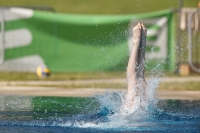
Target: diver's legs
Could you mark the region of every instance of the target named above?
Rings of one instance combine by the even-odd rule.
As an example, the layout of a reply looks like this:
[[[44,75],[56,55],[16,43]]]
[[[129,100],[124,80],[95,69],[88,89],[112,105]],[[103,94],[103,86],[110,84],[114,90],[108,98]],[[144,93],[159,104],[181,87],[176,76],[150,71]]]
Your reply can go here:
[[[147,31],[144,25],[140,23],[138,23],[133,29],[133,35],[132,40],[133,44],[129,60],[127,68],[127,75],[128,89],[126,101],[126,108],[130,108],[133,106],[134,98],[135,96],[139,95],[139,89],[146,89],[146,83],[144,75],[144,68],[145,54],[146,36]]]
[[[138,52],[138,71],[137,69],[138,73],[138,77],[142,79],[143,80],[145,80],[144,74],[145,70],[144,68],[145,64],[145,54],[146,40],[147,31],[146,27],[142,24],[141,25],[142,28],[141,33],[141,41]]]

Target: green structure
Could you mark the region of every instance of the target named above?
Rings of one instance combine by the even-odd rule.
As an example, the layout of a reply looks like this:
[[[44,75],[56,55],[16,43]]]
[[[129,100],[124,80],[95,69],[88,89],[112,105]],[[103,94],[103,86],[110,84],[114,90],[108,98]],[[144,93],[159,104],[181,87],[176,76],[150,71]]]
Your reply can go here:
[[[169,10],[165,10],[153,13],[130,15],[84,15],[62,14],[38,11],[34,11],[27,9],[21,9],[14,8],[5,10],[6,13],[10,12],[11,16],[7,15],[5,21],[5,40],[8,40],[9,44],[5,43],[5,55],[4,62],[0,67],[1,72],[7,69],[10,71],[15,71],[15,68],[24,70],[32,64],[38,65],[42,63],[46,64],[52,72],[77,71],[97,71],[120,70],[125,70],[127,65],[127,61],[129,54],[129,48],[128,41],[131,34],[130,29],[138,21],[142,22],[147,25],[148,31],[154,30],[153,32],[147,35],[147,42],[151,42],[151,44],[147,45],[146,52],[148,56],[147,59],[147,68],[150,69],[154,68],[159,62],[165,62],[161,64],[164,70],[173,70],[175,65],[173,48],[174,46],[174,38],[173,13]],[[163,48],[167,55],[152,57],[148,57],[152,54],[160,51],[161,49],[155,42],[165,26],[166,31],[165,36],[166,48]],[[31,57],[41,58],[39,63],[36,58],[28,58]],[[16,63],[15,67],[5,67],[8,66],[12,66]],[[18,17],[13,17],[14,14]],[[18,60],[22,60],[19,63]],[[29,63],[29,66],[25,65]],[[17,68],[18,64],[20,67]]]

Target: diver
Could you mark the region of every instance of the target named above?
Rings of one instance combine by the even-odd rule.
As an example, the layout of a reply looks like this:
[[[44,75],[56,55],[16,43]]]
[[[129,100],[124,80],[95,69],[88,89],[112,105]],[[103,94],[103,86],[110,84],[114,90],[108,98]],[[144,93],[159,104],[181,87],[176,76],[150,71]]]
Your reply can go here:
[[[146,89],[147,85],[144,74],[145,70],[145,52],[146,40],[147,30],[145,26],[141,23],[139,23],[133,28],[132,33],[133,31],[132,42],[132,43],[130,55],[127,68],[127,75],[128,89],[126,98],[125,103],[123,107],[123,110],[129,110],[133,107],[135,102],[140,102],[145,101],[146,93]]]

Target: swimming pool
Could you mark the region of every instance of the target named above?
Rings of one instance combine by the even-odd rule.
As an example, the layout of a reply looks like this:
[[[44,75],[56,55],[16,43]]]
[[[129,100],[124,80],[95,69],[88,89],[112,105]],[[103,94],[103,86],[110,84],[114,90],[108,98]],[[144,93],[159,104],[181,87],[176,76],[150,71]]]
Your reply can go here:
[[[14,133],[18,132],[25,133],[29,132],[32,133],[42,133],[46,132],[50,133],[71,132],[82,132],[80,133],[89,132],[115,132],[122,132],[126,133],[131,132],[190,132],[200,132],[200,101],[196,100],[155,100],[155,107],[148,110],[148,112],[137,112],[133,114],[127,115],[123,115],[119,113],[120,105],[120,101],[118,97],[119,92],[110,94],[112,101],[106,100],[110,104],[101,103],[102,101],[96,96],[88,98],[82,97],[38,97],[18,96],[0,95],[0,129],[1,133]],[[102,97],[107,97],[108,95],[103,94]]]

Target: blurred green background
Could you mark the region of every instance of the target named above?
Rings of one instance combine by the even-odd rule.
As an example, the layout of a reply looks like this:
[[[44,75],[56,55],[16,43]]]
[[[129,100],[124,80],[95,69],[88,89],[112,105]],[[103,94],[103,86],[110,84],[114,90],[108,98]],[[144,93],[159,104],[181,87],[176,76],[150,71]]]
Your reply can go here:
[[[86,14],[126,14],[143,13],[155,11],[172,8],[178,8],[179,6],[179,0],[159,0],[161,1],[155,0],[1,0],[0,2],[0,6],[47,6],[52,7],[57,11],[55,12],[65,13]],[[197,7],[198,1],[200,0],[184,0],[183,6],[186,7]]]
[[[55,11],[59,13],[76,14],[111,14],[115,15],[120,14],[128,14],[145,13],[157,11],[170,8],[177,9],[179,5],[180,0],[164,0],[160,1],[156,0],[0,0],[0,6],[16,6],[39,7],[52,7]],[[89,72],[85,73],[85,72],[79,73],[81,72],[75,73],[53,73],[50,77],[42,79],[38,79],[34,73],[19,73],[5,72],[1,72],[0,77],[0,81],[5,81],[5,80],[9,81],[16,80],[65,80],[88,79],[103,79],[108,78],[106,79],[119,78],[126,78],[126,72]],[[167,84],[161,84],[160,87],[162,89],[184,89],[188,90],[199,89],[199,82],[189,82],[176,84],[175,86],[171,82]],[[199,0],[183,0],[183,7],[189,7],[196,8],[198,4]],[[59,87],[66,88],[70,88],[91,87],[95,88],[96,87],[100,88],[99,84],[93,84],[89,86],[78,85],[80,86],[64,86],[60,85]],[[118,84],[116,85],[110,84],[102,87],[108,88],[122,87],[126,87],[126,84]],[[176,76],[170,73],[166,73],[167,76]]]

